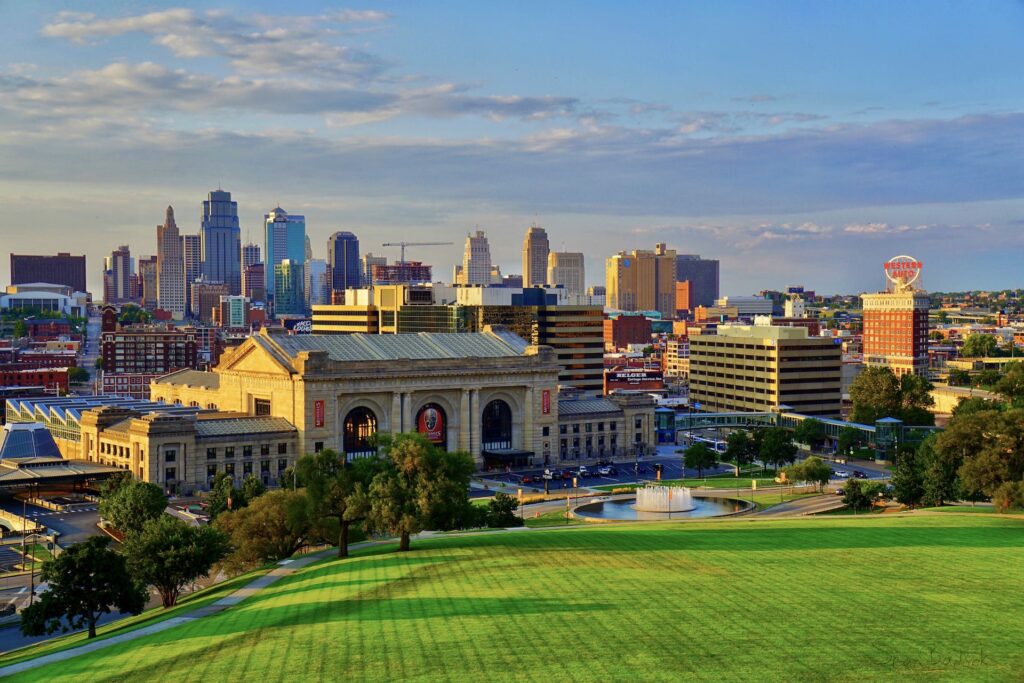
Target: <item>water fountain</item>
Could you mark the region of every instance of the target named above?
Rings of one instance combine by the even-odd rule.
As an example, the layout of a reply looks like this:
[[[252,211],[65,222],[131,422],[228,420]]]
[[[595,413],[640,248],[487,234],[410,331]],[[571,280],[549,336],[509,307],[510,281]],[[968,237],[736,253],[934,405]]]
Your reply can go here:
[[[690,489],[685,487],[673,487],[661,485],[648,485],[637,489],[636,494],[635,510],[643,512],[670,513],[691,511],[695,508]]]

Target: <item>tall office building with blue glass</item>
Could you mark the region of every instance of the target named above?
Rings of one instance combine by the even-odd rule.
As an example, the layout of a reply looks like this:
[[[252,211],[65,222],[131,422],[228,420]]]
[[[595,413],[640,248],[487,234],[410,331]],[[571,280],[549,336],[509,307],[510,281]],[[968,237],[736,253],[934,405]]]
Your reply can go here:
[[[306,261],[305,246],[306,242],[305,217],[300,215],[289,215],[282,207],[277,207],[265,216],[265,238],[264,257],[267,297],[274,296],[276,292],[275,283],[275,268],[286,260],[299,267]],[[300,301],[304,298],[301,290],[299,296]]]
[[[333,233],[328,241],[328,265],[330,270],[331,286],[334,291],[342,291],[346,289],[360,287],[362,270],[360,265],[359,250],[359,240],[353,233],[345,231]]]
[[[202,274],[206,282],[222,282],[227,284],[231,295],[241,294],[241,244],[237,202],[231,200],[230,192],[219,190],[209,192],[207,200],[203,202],[203,215],[200,232],[201,242]]]

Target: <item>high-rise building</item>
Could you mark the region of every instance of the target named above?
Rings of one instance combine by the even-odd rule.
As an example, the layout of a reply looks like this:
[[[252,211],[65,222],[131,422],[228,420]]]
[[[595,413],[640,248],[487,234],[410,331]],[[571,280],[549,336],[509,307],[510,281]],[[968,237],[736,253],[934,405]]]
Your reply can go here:
[[[191,288],[196,279],[202,276],[202,239],[200,234],[183,234],[182,239],[185,279],[185,297],[188,315],[195,315],[191,308]]]
[[[621,252],[606,260],[606,304],[608,308],[626,311],[659,311],[664,319],[671,319],[675,317],[676,279],[676,268],[677,256],[675,250],[667,249],[665,244],[658,243],[654,251],[636,249],[631,253]]]
[[[241,242],[237,206],[237,202],[231,200],[231,192],[216,190],[208,193],[208,199],[203,202],[203,215],[201,227],[202,247],[202,275],[208,281],[225,282],[228,286],[231,294],[239,294],[241,287]]]
[[[105,302],[110,303],[118,303],[131,300],[131,277],[133,273],[132,260],[129,247],[125,245],[113,251],[107,260],[106,269],[110,274],[110,293],[105,292]]]
[[[369,287],[374,284],[373,277],[375,266],[387,266],[387,256],[376,256],[371,253],[367,253],[360,257],[360,287]]]
[[[212,323],[215,309],[219,308],[221,297],[229,296],[229,289],[227,283],[217,282],[210,282],[201,278],[193,283],[191,307],[196,318],[202,323]]]
[[[677,256],[676,271],[676,278],[678,282],[689,281],[689,292],[690,310],[699,306],[711,307],[719,296],[720,283],[719,274],[719,261],[715,259],[703,259],[699,255],[686,254]]]
[[[71,288],[73,292],[86,292],[86,256],[75,256],[62,251],[55,256],[10,254],[11,285],[39,283],[64,285]]]
[[[570,296],[579,296],[584,294],[585,286],[585,270],[583,253],[577,252],[549,252],[547,266],[547,283],[556,286],[562,286]]]
[[[144,309],[152,311],[157,307],[158,300],[157,297],[157,256],[140,257],[137,263],[138,267],[138,273],[141,284],[140,298]]]
[[[840,414],[842,391],[842,349],[835,338],[809,337],[805,327],[719,325],[716,332],[689,336],[689,392],[691,406],[707,412],[755,411],[760,412],[777,411],[783,406],[802,414],[836,417]]]
[[[218,310],[214,322],[220,327],[237,329],[249,327],[250,306],[250,302],[245,296],[221,296]]]
[[[305,262],[304,273],[304,292],[306,308],[310,309],[313,305],[325,305],[331,303],[331,286],[329,270],[326,261],[322,259],[310,259]]]
[[[300,269],[305,261],[305,248],[306,236],[304,215],[290,215],[280,207],[276,207],[270,213],[265,215],[265,225],[264,260],[266,280],[266,292],[269,299],[276,296],[275,278],[277,266],[287,259],[296,267]],[[303,297],[301,293],[302,282],[300,277],[299,306],[303,305]]]
[[[164,224],[157,226],[157,308],[170,312],[175,321],[184,319],[186,309],[184,259],[182,251],[183,245],[175,220],[172,206],[167,206]]]
[[[457,284],[468,285],[488,285],[492,283],[492,266],[488,240],[483,230],[478,230],[473,234],[467,236],[462,265],[457,270]]]
[[[275,271],[274,282],[275,286],[274,299],[274,312],[275,316],[284,315],[301,315],[305,313],[303,263],[285,259],[273,267]]]
[[[540,226],[533,225],[528,228],[524,239],[522,252],[523,274],[523,287],[543,286],[549,282],[547,278],[548,258],[550,247],[546,231]]]
[[[890,284],[887,292],[862,294],[863,308],[863,357],[866,365],[888,367],[898,376],[909,373],[924,374],[928,368],[928,316],[930,297],[926,292],[914,287],[921,270],[921,263],[909,257],[898,257],[885,263],[885,272]]]
[[[331,275],[331,287],[335,291],[361,287],[361,269],[359,254],[359,241],[356,235],[347,231],[339,231],[330,236],[327,247],[327,262]]]
[[[305,249],[304,253],[305,257],[305,261],[310,261],[313,257],[313,252],[310,239],[308,233],[305,236]]]
[[[246,267],[243,273],[243,295],[253,303],[265,303],[267,299],[266,295],[265,284],[266,281],[264,264],[260,262],[252,264]]]
[[[416,261],[400,261],[393,264],[374,266],[372,279],[373,285],[386,285],[427,283],[432,281],[432,266]]]
[[[242,264],[243,274],[246,267],[256,263],[262,263],[260,246],[257,244],[251,243],[242,246]]]

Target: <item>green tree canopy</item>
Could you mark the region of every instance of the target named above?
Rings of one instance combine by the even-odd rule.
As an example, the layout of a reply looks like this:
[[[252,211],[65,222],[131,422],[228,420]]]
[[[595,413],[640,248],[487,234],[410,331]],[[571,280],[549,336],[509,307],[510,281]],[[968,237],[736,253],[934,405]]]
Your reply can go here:
[[[167,499],[161,487],[154,484],[134,480],[129,475],[118,479],[102,489],[99,506],[99,515],[112,524],[114,528],[127,535],[139,532],[147,521],[160,517],[166,509]]]
[[[72,367],[68,369],[68,374],[69,382],[76,383],[88,382],[90,378],[90,374],[87,369],[80,367]]]
[[[22,611],[21,632],[27,636],[49,634],[58,630],[67,631],[87,626],[89,638],[95,638],[97,619],[115,609],[123,613],[138,614],[144,609],[148,597],[145,586],[127,569],[125,557],[109,548],[110,540],[107,536],[93,536],[83,542],[70,546],[55,558],[42,563],[42,580],[50,585],[37,602]]]
[[[883,417],[891,417],[902,420],[909,425],[920,425],[925,426],[934,424],[934,417],[928,410],[935,403],[929,392],[934,388],[924,377],[908,373],[898,378],[888,367],[870,367],[863,370],[851,384],[850,395],[853,406],[852,421],[864,424],[872,424]]]
[[[684,456],[684,464],[686,468],[698,470],[698,476],[703,478],[703,470],[714,467],[717,462],[717,453],[706,444],[702,442],[698,442],[688,447]]]
[[[365,467],[359,467],[347,462],[345,456],[327,448],[319,453],[303,456],[296,464],[296,480],[305,488],[314,522],[329,518],[338,522],[338,557],[347,557],[351,524],[365,518],[370,507],[367,491],[374,472]],[[360,459],[368,463],[377,459]]]
[[[966,387],[971,385],[971,378],[970,374],[967,370],[959,369],[953,369],[949,371],[947,381],[950,386]]]
[[[850,478],[845,484],[843,488],[843,501],[846,506],[855,511],[866,509],[871,506],[871,500],[864,490],[861,481],[855,478]]]
[[[861,447],[864,442],[864,435],[857,427],[846,426],[840,429],[837,441],[837,451],[844,455],[850,452],[851,449]]]
[[[726,450],[724,454],[725,458],[733,462],[741,468],[754,462],[758,454],[758,449],[752,437],[746,431],[740,430],[731,433],[727,436],[726,443]]]
[[[796,425],[793,434],[793,438],[797,441],[808,445],[813,450],[826,438],[826,428],[824,423],[817,419],[813,418],[809,418],[803,420]]]
[[[267,493],[257,498],[247,507],[221,513],[213,523],[216,528],[228,535],[233,550],[224,563],[225,567],[234,572],[240,572],[253,567],[287,558],[308,542],[314,531],[310,518],[308,500],[305,492],[279,489]]]
[[[911,508],[915,507],[921,503],[925,495],[925,486],[924,457],[919,456],[919,451],[907,450],[900,453],[894,468],[891,482],[893,487],[894,496],[897,501]]]
[[[972,333],[965,338],[960,353],[961,357],[976,358],[980,358],[993,357],[997,354],[998,344],[996,337],[988,334]]]
[[[130,570],[134,577],[158,589],[164,609],[174,606],[183,588],[200,578],[207,576],[212,566],[224,558],[229,551],[228,538],[224,533],[210,526],[192,526],[181,520],[166,514],[156,519],[147,521],[140,532],[129,537],[122,548]]]
[[[994,391],[1003,397],[1012,404],[1019,407],[1024,405],[1024,363],[1017,362],[1007,363],[1004,369],[1004,373],[999,380],[995,382]]]
[[[799,449],[793,442],[789,431],[780,427],[773,427],[763,431],[760,446],[760,458],[763,462],[776,468],[794,462]]]
[[[516,513],[518,506],[518,501],[514,496],[498,491],[488,503],[486,519],[486,526],[494,528],[522,527],[524,522]]]
[[[795,481],[801,481],[811,483],[817,487],[820,492],[831,478],[831,467],[820,458],[816,456],[811,456],[799,464],[789,465],[782,470],[788,480]]]

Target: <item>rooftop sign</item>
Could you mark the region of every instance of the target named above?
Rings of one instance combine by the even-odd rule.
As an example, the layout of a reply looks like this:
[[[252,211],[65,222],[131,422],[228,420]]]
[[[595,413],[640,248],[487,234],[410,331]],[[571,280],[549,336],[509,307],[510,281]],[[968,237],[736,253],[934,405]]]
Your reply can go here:
[[[902,255],[891,258],[883,264],[886,277],[896,290],[901,290],[910,288],[920,277],[922,267],[922,263],[910,256]]]

